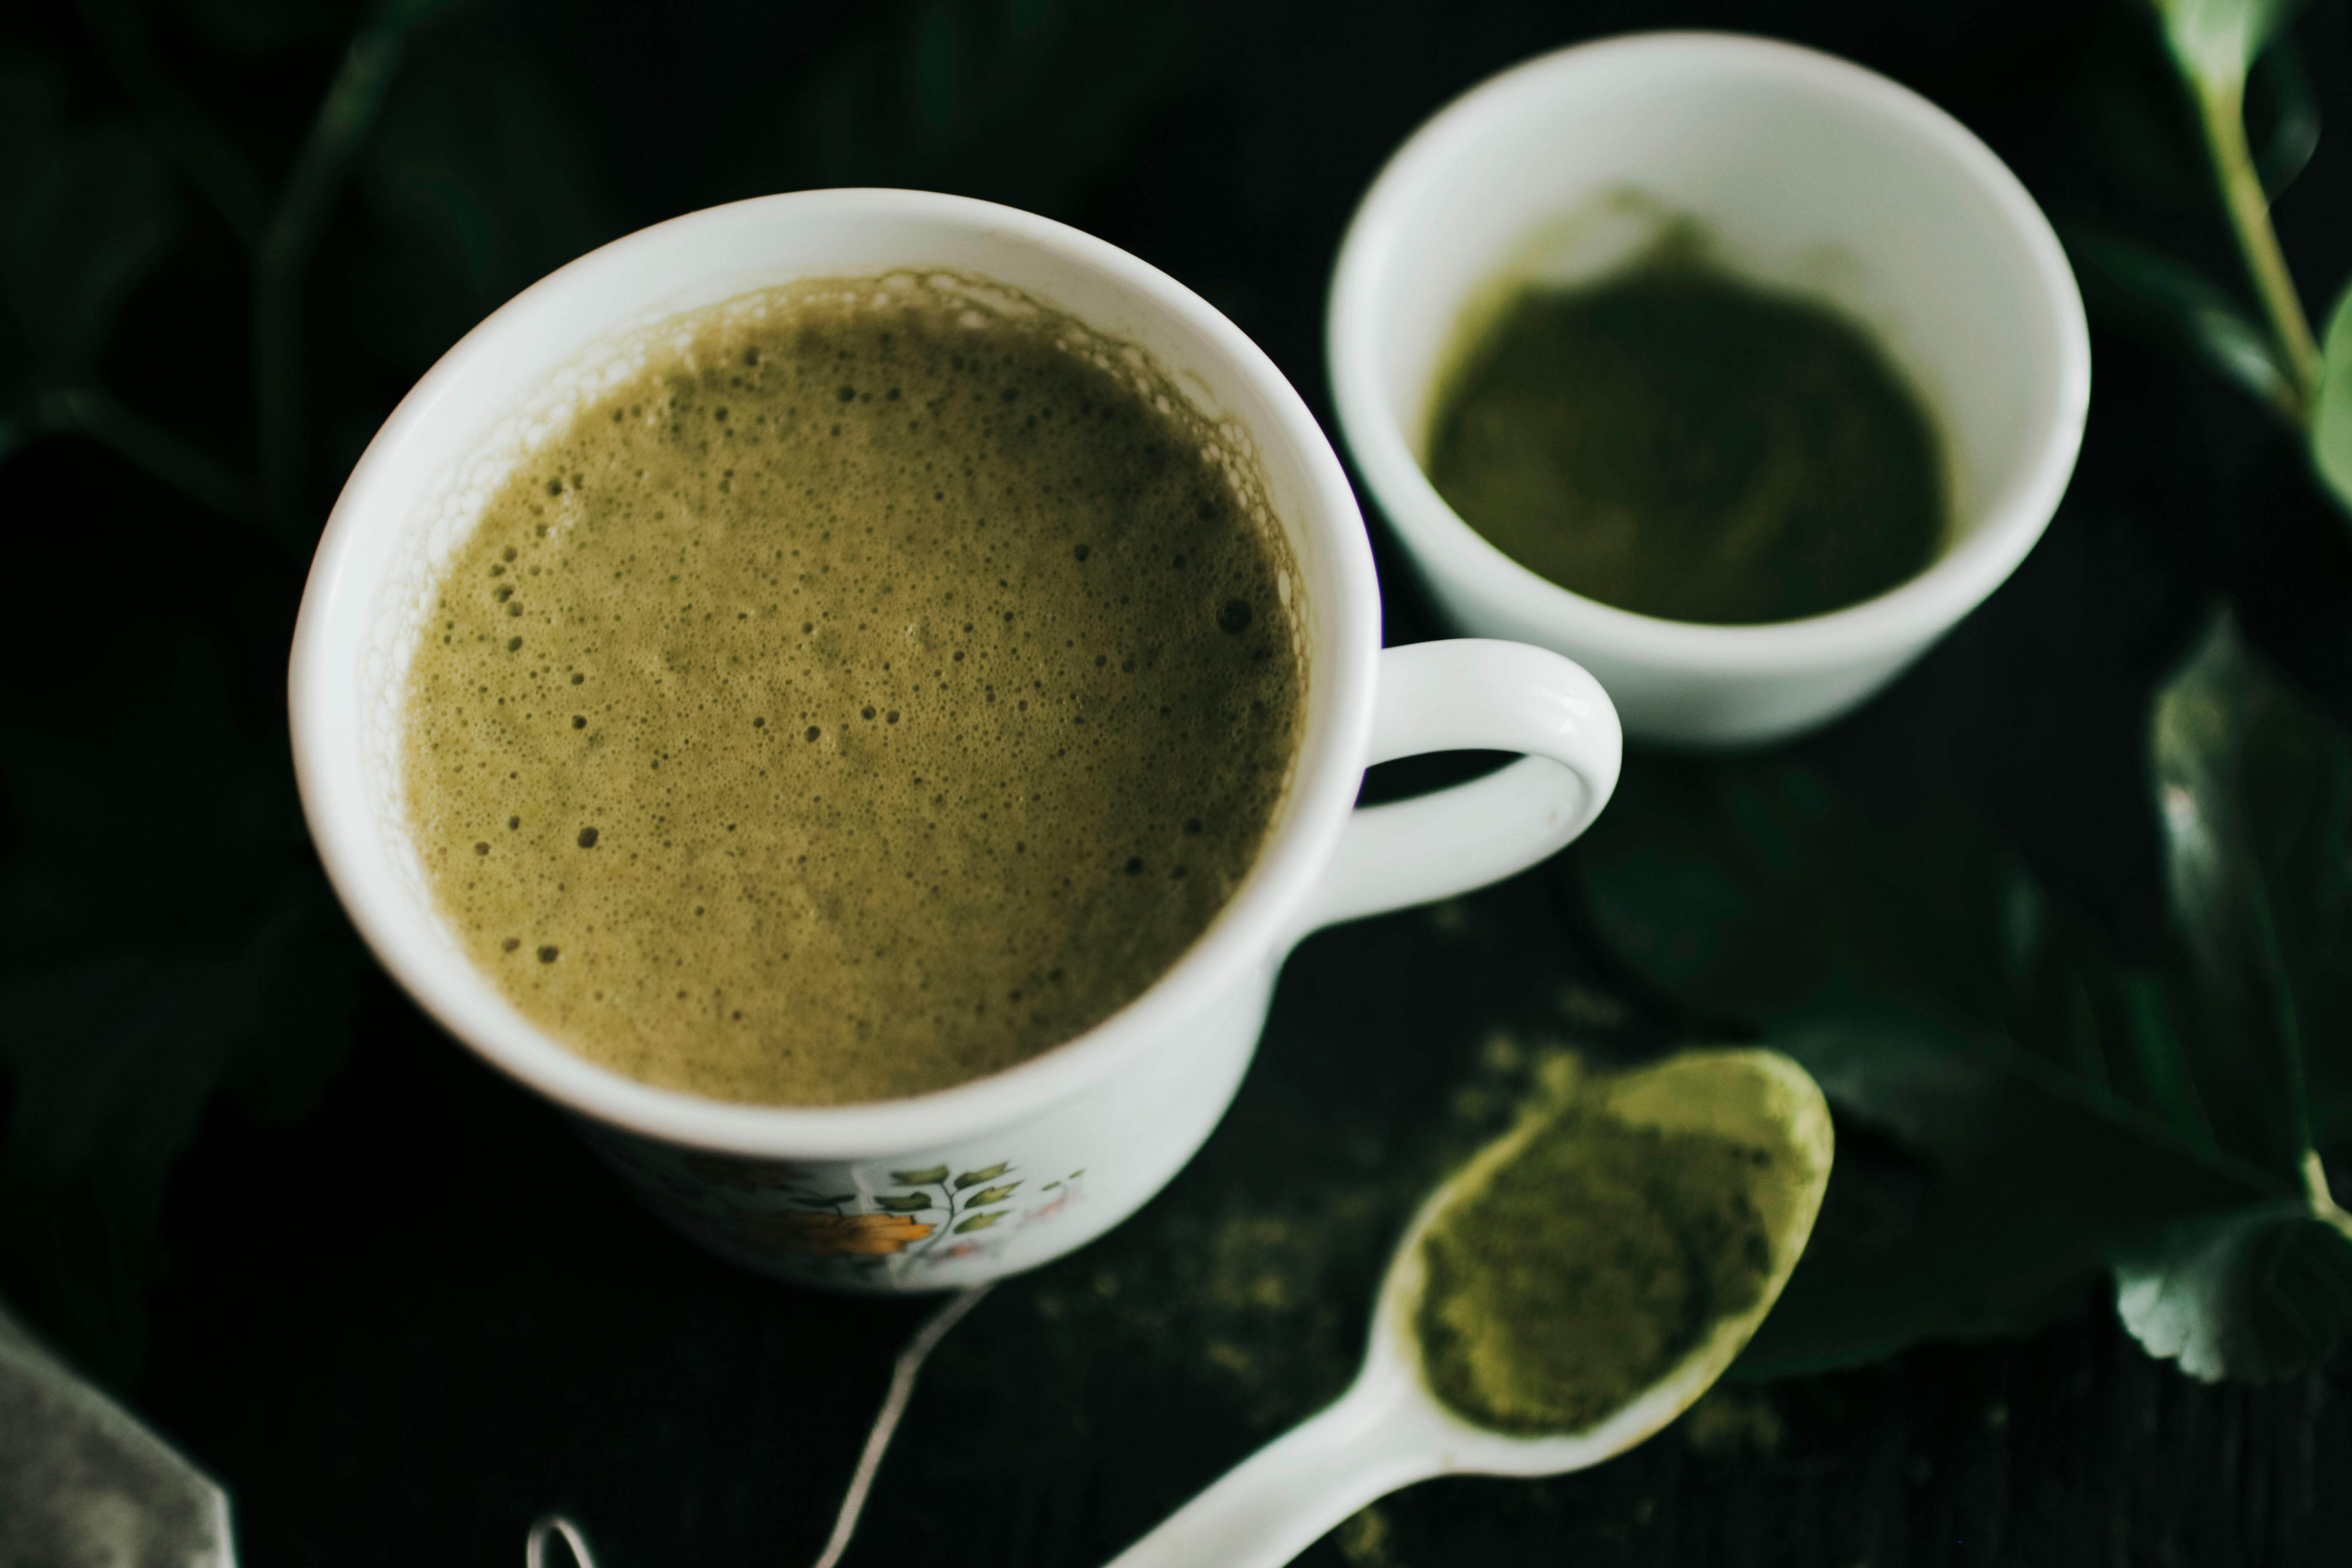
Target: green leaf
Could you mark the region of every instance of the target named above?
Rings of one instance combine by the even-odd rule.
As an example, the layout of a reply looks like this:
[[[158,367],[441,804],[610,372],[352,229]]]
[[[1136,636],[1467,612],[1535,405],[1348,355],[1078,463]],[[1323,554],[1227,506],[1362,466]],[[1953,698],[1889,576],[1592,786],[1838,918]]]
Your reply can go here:
[[[154,46],[147,8],[133,0],[81,0],[81,17],[107,61],[115,82],[138,113],[157,150],[173,159],[243,245],[251,247],[266,221],[267,195],[260,172],[241,146],[180,86]],[[276,8],[273,0],[257,0],[245,11],[261,14]]]
[[[147,700],[132,705],[100,741],[59,737],[40,730],[0,730],[0,770],[23,829],[0,880],[0,973],[13,973],[73,963],[112,942],[131,949],[154,931],[208,932],[272,902],[293,871],[316,885],[281,733],[246,737],[232,716],[217,664],[209,652],[190,644],[160,659]],[[157,781],[169,781],[168,809],[157,795]]]
[[[2317,147],[2322,121],[2320,105],[2310,77],[2291,37],[2284,36],[2262,56],[2257,72],[2268,84],[2273,102],[2272,120],[2256,157],[2264,195],[2274,200],[2289,187],[2307,165]]]
[[[417,30],[472,4],[472,0],[382,0],[377,8],[377,25],[397,31],[407,32]]]
[[[982,1190],[969,1199],[970,1205],[976,1206],[984,1205],[1002,1202],[1012,1195],[1020,1184],[1016,1182]]]
[[[1841,1116],[1838,1161],[1813,1237],[1782,1298],[1739,1363],[1740,1376],[1786,1376],[1869,1361],[1925,1340],[1973,1339],[2029,1331],[2082,1310],[2102,1283],[2105,1268],[2133,1247],[2158,1244],[2180,1219],[2278,1198],[2260,1174],[2200,1157],[2117,1103],[2103,1100],[2035,1058],[1991,1042],[1968,1039],[1918,1015],[1889,1006],[1829,1007],[1784,1022],[1765,1038],[1804,1064]]]
[[[2220,617],[2154,707],[2150,741],[2173,915],[2185,939],[2196,1009],[2191,1064],[2221,1143],[2288,1180],[2299,1179],[2306,1152],[2352,1158],[2352,743],[2334,723],[2277,680],[2242,645],[2231,619]]]
[[[360,181],[376,232],[366,251],[361,287],[367,307],[359,318],[380,349],[399,363],[426,363],[521,288],[621,232],[585,153],[593,140],[571,121],[559,97],[522,56],[457,49],[426,40],[401,73],[365,151]]]
[[[722,178],[730,195],[801,187],[884,184],[961,192],[1056,216],[1074,216],[1103,174],[1147,145],[1218,38],[1206,13],[1175,0],[1132,0],[1118,6],[1007,5],[1002,0],[947,0],[919,7],[881,7],[810,27],[799,89],[782,100],[762,82],[738,99],[715,142],[729,154]],[[1259,198],[1267,183],[1304,170],[1286,160],[1260,160],[1260,174],[1244,199]]]
[[[317,37],[341,23],[348,8],[320,0],[180,0],[179,7],[206,39],[228,52],[242,55],[267,55]]]
[[[2283,410],[2294,408],[2299,395],[2270,334],[2225,290],[2186,262],[2129,241],[2099,236],[2075,236],[2068,247],[2080,266],[2094,304],[2105,304],[2120,315],[2138,320],[2179,341],[2217,374],[2268,405]]]
[[[2001,847],[1947,788],[1925,780],[1887,816],[1800,752],[1721,763],[1639,757],[1627,765],[1629,784],[1576,850],[1573,860],[1596,927],[1644,981],[1699,1017],[1762,1025],[1828,1001],[1895,1001],[1951,1022],[1982,1024],[1999,1016],[2006,963],[1999,916],[2010,893]]]
[[[999,1210],[991,1213],[972,1215],[961,1220],[952,1227],[957,1234],[990,1228],[1007,1216],[1007,1211]]]
[[[61,81],[44,62],[0,53],[0,458],[41,434],[70,431],[92,438],[223,514],[244,521],[253,510],[243,481],[196,447],[89,384],[123,305],[172,247],[182,216],[178,188],[144,134],[112,120],[76,127],[65,118]],[[208,173],[221,174],[222,162],[192,146],[187,154]],[[123,25],[120,16],[93,15],[100,31],[112,37]],[[149,116],[167,120],[187,106],[175,97]],[[142,45],[129,52],[152,71]]]
[[[2183,1372],[2210,1383],[2224,1377],[2267,1382],[2326,1363],[2352,1332],[2352,1237],[2313,1216],[2304,1202],[2289,1200],[2180,1227],[2163,1240],[2118,1262],[2116,1269],[2117,1310],[2123,1321],[2152,1355],[2178,1360]]]
[[[2324,337],[2320,382],[2313,407],[2310,432],[2312,458],[2320,478],[2340,509],[2352,515],[2352,286],[2347,286],[2334,308]]]
[[[961,1191],[991,1180],[1002,1174],[1010,1168],[1010,1162],[1002,1162],[994,1165],[960,1174],[954,1184],[956,1190]]]
[[[123,303],[158,264],[176,237],[183,207],[164,163],[134,128],[113,119],[77,126],[67,121],[63,83],[47,65],[21,56],[0,56],[0,293],[26,353],[14,374],[53,382],[83,376],[104,348]]]
[[[2153,1239],[2173,1217],[2277,1194],[2209,1170],[2192,1152],[2150,1142],[2147,1127],[2107,1119],[2032,1075],[2063,1076],[1999,1040],[2006,1015],[2073,1016],[2044,998],[2076,991],[2062,984],[2073,923],[1987,825],[1930,770],[1854,787],[1822,766],[1827,746],[1722,763],[1630,758],[1624,786],[1572,855],[1593,924],[1622,963],[1707,1030],[1754,1027],[1811,1070],[1844,1122],[1826,1205],[1804,1260],[1741,1363],[1743,1375],[1777,1375],[1869,1361],[1920,1341],[2030,1332],[2093,1299],[2119,1239]],[[2053,1058],[2097,1057],[2098,1032],[2082,1024],[2051,1031]]]
[[[92,1367],[117,1378],[135,1368],[145,1339],[145,1295],[163,1268],[160,1219],[165,1180],[208,1113],[224,1100],[256,1120],[288,1121],[314,1102],[346,1055],[346,1022],[363,958],[307,852],[280,735],[240,736],[210,660],[189,653],[158,671],[153,696],[97,745],[19,731],[0,733],[0,768],[23,835],[0,879],[0,1070],[9,1110],[0,1142],[0,1244],[15,1289]],[[158,806],[157,780],[171,780],[167,808]]]
[[[2167,43],[2184,72],[2206,91],[2240,91],[2255,60],[2293,17],[2300,0],[2154,0]]]
[[[946,1182],[950,1167],[940,1165],[918,1170],[891,1172],[893,1181],[907,1185],[927,1185]]]
[[[936,1201],[924,1194],[877,1194],[875,1201],[883,1210],[895,1213],[912,1213],[936,1206]]]
[[[2029,1330],[2090,1300],[2109,1272],[2168,1247],[2194,1249],[2195,1229],[2295,1204],[2305,1139],[2340,1170],[2352,1162],[2352,749],[2333,724],[2267,675],[2221,626],[2158,694],[2138,752],[2153,778],[2076,803],[2095,831],[2147,834],[2147,877],[2105,891],[2105,915],[2053,890],[1933,759],[1906,769],[1900,729],[1829,736],[1775,754],[1718,762],[1633,759],[1613,806],[1571,855],[1593,925],[1624,964],[1696,1029],[1753,1027],[1811,1068],[1850,1129],[1813,1248],[1745,1365],[1780,1372],[1863,1360],[1919,1340]],[[2314,1317],[2259,1279],[2194,1297]],[[2074,758],[2018,740],[2051,788],[2073,788]],[[2273,1255],[2254,1246],[2211,1252],[2208,1268],[2250,1267]],[[2008,705],[2021,736],[2032,734],[2032,709]]]
[[[2304,1195],[2212,1218],[2120,1261],[2116,1271],[2118,1313],[2147,1349],[2200,1377],[2277,1377],[2326,1360],[2352,1321],[2352,1226],[2327,1193],[2326,1163],[2352,1163],[2352,743],[2336,725],[2275,679],[2244,646],[2227,615],[2217,620],[2154,707],[2151,742],[2173,912],[2188,949],[2198,1024],[2186,1057],[2218,1139],[2305,1189]]]

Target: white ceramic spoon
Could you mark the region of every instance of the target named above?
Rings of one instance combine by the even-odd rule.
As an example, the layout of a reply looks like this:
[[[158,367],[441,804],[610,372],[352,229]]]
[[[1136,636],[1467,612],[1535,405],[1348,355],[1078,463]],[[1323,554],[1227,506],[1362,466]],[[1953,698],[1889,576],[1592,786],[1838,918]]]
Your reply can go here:
[[[1427,1387],[1414,1328],[1423,1281],[1421,1239],[1436,1216],[1515,1153],[1541,1123],[1533,1120],[1490,1145],[1425,1202],[1404,1235],[1380,1290],[1365,1363],[1354,1384],[1339,1400],[1244,1461],[1116,1559],[1109,1568],[1277,1568],[1362,1506],[1411,1483],[1454,1472],[1527,1477],[1570,1472],[1600,1463],[1642,1443],[1683,1412],[1725,1373],[1776,1300],[1810,1235],[1828,1176],[1833,1145],[1829,1112],[1813,1080],[1789,1058],[1763,1050],[1689,1051],[1632,1073],[1594,1081],[1582,1090],[1619,1120],[1664,1131],[1712,1131],[1784,1150],[1797,1168],[1780,1173],[1780,1188],[1760,1191],[1759,1211],[1772,1240],[1772,1272],[1753,1308],[1719,1324],[1658,1382],[1600,1425],[1572,1436],[1517,1437],[1474,1426],[1446,1409]]]

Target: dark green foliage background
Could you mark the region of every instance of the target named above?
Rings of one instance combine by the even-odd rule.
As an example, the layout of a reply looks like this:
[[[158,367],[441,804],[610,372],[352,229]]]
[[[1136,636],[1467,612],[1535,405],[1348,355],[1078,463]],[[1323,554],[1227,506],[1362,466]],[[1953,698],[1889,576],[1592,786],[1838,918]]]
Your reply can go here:
[[[394,402],[445,348],[515,290],[593,244],[685,210],[774,189],[872,183],[951,189],[1028,206],[1113,239],[1202,292],[1266,348],[1322,413],[1321,289],[1347,213],[1389,149],[1453,93],[1537,49],[1625,28],[1697,24],[1777,33],[1849,55],[1923,89],[1987,137],[2073,237],[2153,243],[2236,287],[2191,128],[2141,8],[2131,4],[1250,5],[1163,1],[660,6],[521,1],[91,0],[0,14],[0,522],[8,552],[0,679],[0,1294],[233,1487],[251,1563],[508,1561],[537,1510],[572,1509],[613,1567],[814,1557],[913,1307],[787,1293],[722,1268],[644,1218],[547,1109],[439,1037],[365,960],[318,875],[294,805],[282,723],[283,657],[310,543],[343,475]],[[1545,1047],[1632,1058],[1685,1036],[1766,1034],[1809,1061],[1840,1103],[1840,1166],[1812,1256],[1748,1363],[1787,1429],[1776,1451],[1715,1454],[1674,1436],[1585,1478],[1419,1488],[1310,1553],[1319,1563],[2315,1562],[2352,1529],[2352,1384],[2324,1362],[2344,1296],[2333,1253],[2277,1219],[2287,1103],[2186,968],[2150,775],[2150,703],[2227,601],[2249,655],[2226,671],[2275,722],[2206,753],[2319,792],[2222,791],[2320,837],[2256,846],[2265,868],[2319,864],[2282,905],[2305,932],[2314,1130],[2345,1181],[2347,1129],[2329,752],[2352,711],[2352,544],[2275,422],[2189,357],[2125,279],[2097,295],[2096,402],[2079,477],[2050,535],[2010,585],[1881,701],[1802,746],[1731,765],[1637,755],[1601,831],[1559,864],[1465,901],[1317,936],[1286,973],[1263,1052],[1231,1118],[1171,1190],[1104,1243],[999,1290],[948,1343],[926,1381],[852,1562],[1095,1563],[1346,1381],[1390,1237],[1424,1186],[1496,1127]],[[2113,1322],[2108,1268],[2172,1255],[2200,1260],[2234,1367],[2271,1382],[2210,1390],[2148,1359]],[[2352,141],[2331,129],[2277,207],[2285,247],[2317,310],[2352,266]],[[2352,127],[2352,33],[2340,5],[2313,4],[2295,29],[2325,126]],[[2133,1006],[2168,996],[2197,1095],[2148,1068]],[[1441,633],[1377,530],[1392,643]],[[1459,761],[1381,770],[1375,795],[1458,777]],[[2258,74],[2252,113],[2277,146],[2285,96]]]

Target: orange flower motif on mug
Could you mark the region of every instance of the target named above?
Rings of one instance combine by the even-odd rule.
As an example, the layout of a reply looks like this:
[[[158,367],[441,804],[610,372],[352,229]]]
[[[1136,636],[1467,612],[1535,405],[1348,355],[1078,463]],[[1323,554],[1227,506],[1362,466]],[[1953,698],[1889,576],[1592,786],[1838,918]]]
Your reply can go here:
[[[821,1212],[797,1212],[740,1216],[749,1226],[789,1251],[822,1256],[879,1256],[896,1253],[930,1235],[935,1227],[902,1215],[880,1214],[837,1215]]]

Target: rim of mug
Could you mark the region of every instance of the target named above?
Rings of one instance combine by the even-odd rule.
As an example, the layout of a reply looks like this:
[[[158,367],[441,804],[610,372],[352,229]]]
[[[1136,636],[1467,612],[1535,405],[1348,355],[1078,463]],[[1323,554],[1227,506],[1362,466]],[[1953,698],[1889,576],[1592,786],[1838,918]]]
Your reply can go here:
[[[2087,416],[2091,370],[2087,323],[2075,279],[2046,216],[2000,157],[1956,118],[1911,89],[1845,58],[1780,40],[1729,32],[1675,29],[1621,36],[1558,48],[1484,79],[1435,111],[1384,163],[1351,218],[1335,264],[1326,316],[1327,349],[1339,432],[1374,500],[1428,571],[1458,576],[1528,625],[1566,626],[1590,652],[1703,675],[1796,672],[1832,668],[1916,642],[1922,626],[1948,626],[1983,600],[2018,566],[2046,528],[2071,479]],[[1516,561],[1465,522],[1441,496],[1414,456],[1380,384],[1380,274],[1390,248],[1413,222],[1412,183],[1430,165],[1483,139],[1504,100],[1552,86],[1551,79],[1635,55],[1668,58],[1698,68],[1737,68],[1780,77],[1869,111],[1886,131],[1909,136],[1971,180],[2006,220],[2058,322],[2053,415],[1996,502],[1977,511],[1966,534],[1913,578],[1874,596],[1825,614],[1775,623],[1727,625],[1678,621],[1621,609],[1573,592]]]
[[[1350,811],[1369,744],[1381,631],[1378,588],[1370,545],[1343,466],[1303,400],[1265,353],[1205,300],[1163,272],[1108,242],[1041,216],[964,196],[884,188],[839,188],[770,195],[688,213],[617,238],[551,272],[492,312],[446,352],[395,407],[348,477],[322,532],[305,588],[289,658],[289,699],[297,782],[315,847],[343,906],[379,962],[451,1036],[499,1068],[572,1110],[645,1137],[697,1149],[759,1157],[848,1159],[895,1154],[982,1134],[1087,1089],[1158,1044],[1173,1049],[1166,1020],[1205,1006],[1285,952]],[[1322,585],[1300,584],[1331,631],[1308,665],[1306,720],[1282,816],[1248,876],[1200,938],[1148,988],[1108,1018],[1028,1060],[950,1089],[895,1100],[818,1107],[737,1103],[651,1085],[587,1060],[530,1023],[425,917],[356,840],[383,830],[376,805],[353,787],[358,763],[332,753],[333,705],[350,702],[353,663],[330,658],[331,635],[370,612],[374,581],[360,581],[352,556],[373,531],[410,525],[374,498],[450,388],[512,335],[564,312],[640,249],[782,215],[818,223],[835,216],[900,217],[943,224],[1050,250],[1171,315],[1251,385],[1271,412],[1271,427],[1248,427],[1262,455],[1278,442],[1294,452],[1305,485],[1297,516],[1282,520],[1292,535],[1316,534],[1331,565]]]

